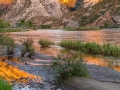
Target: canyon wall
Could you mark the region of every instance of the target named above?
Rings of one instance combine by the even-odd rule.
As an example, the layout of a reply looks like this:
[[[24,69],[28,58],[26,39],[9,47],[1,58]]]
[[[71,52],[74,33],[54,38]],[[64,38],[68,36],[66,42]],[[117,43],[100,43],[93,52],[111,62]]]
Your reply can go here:
[[[86,4],[91,3],[95,3],[99,1],[100,0],[76,0],[78,1],[74,0],[16,0],[13,2],[13,0],[1,0],[0,2],[4,3],[5,4],[0,4],[0,17],[1,15],[3,19],[4,18],[5,21],[8,21],[12,24],[10,25],[15,25],[15,23],[22,19],[27,20],[31,20],[35,22],[35,24],[43,24],[49,22],[49,23],[51,22],[52,23],[54,18],[58,18],[62,17],[65,13],[69,13],[69,8],[67,7],[72,7],[76,9],[80,6],[81,2],[88,3]],[[13,3],[10,5],[7,3],[9,3]]]
[[[12,5],[12,6],[8,12],[7,13],[6,15],[5,13],[3,17],[6,21],[10,21],[12,24],[13,25],[18,21],[22,19],[29,20],[32,18],[37,17],[49,17],[56,18],[60,18],[63,14],[68,12],[68,9],[64,6],[60,4],[58,0],[16,0]]]

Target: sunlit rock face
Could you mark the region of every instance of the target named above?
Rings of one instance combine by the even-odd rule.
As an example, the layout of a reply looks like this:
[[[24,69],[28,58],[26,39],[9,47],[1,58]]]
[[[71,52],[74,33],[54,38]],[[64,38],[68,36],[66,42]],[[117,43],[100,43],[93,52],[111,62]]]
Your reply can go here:
[[[2,16],[3,19],[4,17],[4,20],[11,22],[12,25],[15,25],[15,23],[22,19],[29,20],[33,20],[37,23],[42,24],[44,24],[43,19],[40,18],[45,18],[44,20],[48,18],[59,18],[63,16],[64,14],[69,12],[69,8],[67,7],[71,7],[75,9],[75,10],[80,6],[82,2],[86,3],[87,2],[93,3],[98,1],[100,0],[0,0],[0,3],[3,3],[8,5],[8,4],[12,3],[11,7],[7,9],[5,6],[3,10],[3,5],[1,10],[1,5],[0,7],[0,11],[2,12],[0,12]],[[45,20],[49,22],[53,21],[52,19],[51,21]],[[5,14],[4,12],[5,10],[6,12]],[[4,13],[4,15],[2,14]]]
[[[59,0],[59,2],[69,7],[74,7],[75,6],[76,0]]]
[[[13,0],[0,0],[0,4],[9,4],[13,2]]]
[[[61,5],[58,0],[16,0],[6,15],[4,15],[4,17],[7,22],[8,19],[11,23],[12,21],[12,24],[16,24],[14,23],[22,19],[29,20],[34,17],[43,17],[41,16],[46,17],[50,17],[59,18],[63,15],[66,10],[64,6],[61,7]],[[64,11],[61,11],[63,10],[63,9],[64,8]]]

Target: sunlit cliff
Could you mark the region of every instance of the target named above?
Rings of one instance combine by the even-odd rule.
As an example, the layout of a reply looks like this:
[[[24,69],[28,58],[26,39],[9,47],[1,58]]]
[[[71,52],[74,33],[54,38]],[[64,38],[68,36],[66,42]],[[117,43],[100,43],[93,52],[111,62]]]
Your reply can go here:
[[[13,2],[13,0],[0,0],[0,5],[2,3],[9,4]]]
[[[70,7],[74,7],[75,4],[77,0],[58,0],[58,1],[63,4]],[[8,4],[13,2],[15,0],[0,0],[0,3],[4,3]],[[84,2],[95,2],[95,3],[101,0],[84,0]],[[56,0],[56,1],[57,1],[57,0]]]
[[[74,7],[76,0],[59,0],[59,2],[65,5],[70,7]]]

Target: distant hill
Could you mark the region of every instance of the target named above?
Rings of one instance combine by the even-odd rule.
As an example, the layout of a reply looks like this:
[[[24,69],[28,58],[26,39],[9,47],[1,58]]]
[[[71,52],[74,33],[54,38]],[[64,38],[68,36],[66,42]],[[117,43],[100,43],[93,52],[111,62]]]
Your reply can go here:
[[[98,26],[113,25],[120,25],[120,1],[118,0],[102,0],[102,1],[92,6],[89,6],[89,5],[85,8],[81,8],[73,12],[67,14],[63,16],[59,19],[56,19],[52,25],[54,27],[58,27],[65,26],[63,27],[67,26],[67,24],[71,21],[73,21],[78,22],[79,26]]]

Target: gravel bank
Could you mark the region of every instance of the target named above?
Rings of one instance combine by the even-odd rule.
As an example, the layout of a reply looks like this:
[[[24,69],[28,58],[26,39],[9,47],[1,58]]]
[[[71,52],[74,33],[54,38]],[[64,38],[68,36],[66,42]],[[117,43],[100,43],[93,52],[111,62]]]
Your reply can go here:
[[[53,62],[54,58],[43,54],[37,54],[37,53],[31,58],[35,58],[31,60],[29,60],[29,59],[25,61],[25,64],[20,64],[13,62],[8,61],[9,64],[16,66],[21,70],[23,70],[31,74],[42,77],[42,82],[38,80],[34,81],[30,81],[29,84],[22,84],[20,83],[15,85],[14,87],[15,89],[13,90],[62,90],[57,85],[55,79],[56,81],[55,74],[53,71],[51,66],[49,65]],[[98,66],[96,65],[87,65],[89,71],[92,78],[93,79],[98,80],[96,81],[107,82],[116,83],[120,84],[120,72],[118,72],[110,68]]]

